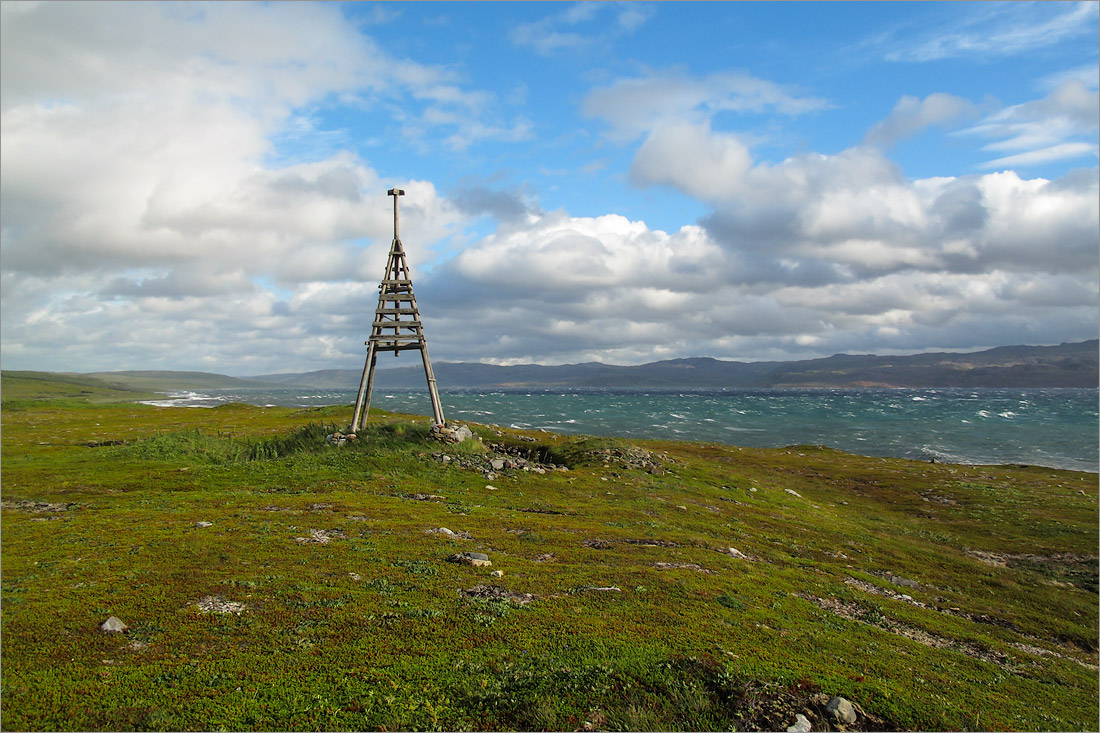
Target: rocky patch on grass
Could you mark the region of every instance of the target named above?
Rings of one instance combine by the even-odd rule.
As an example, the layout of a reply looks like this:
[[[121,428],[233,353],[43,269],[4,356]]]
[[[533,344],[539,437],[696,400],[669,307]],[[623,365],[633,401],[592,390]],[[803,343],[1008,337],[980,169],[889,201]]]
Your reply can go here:
[[[226,601],[221,596],[211,595],[199,599],[195,604],[201,613],[208,614],[232,614],[239,615],[244,612],[247,608],[246,604],[238,602]]]
[[[55,503],[25,500],[19,500],[17,501],[6,501],[0,502],[0,508],[32,513],[63,512],[71,511],[81,506],[76,503]]]
[[[1011,622],[984,614],[972,614],[957,608],[934,606],[915,599],[910,596],[887,589],[883,589],[865,581],[849,577],[844,582],[866,593],[900,601],[947,615],[965,619],[972,622],[996,626],[1010,631],[1027,640],[1048,643],[1050,642],[1030,635],[1023,632]],[[1091,664],[1068,654],[1020,642],[1008,642],[1011,646],[1027,653],[1039,656],[1067,659],[1093,671],[1098,670],[1097,665]]]
[[[665,471],[664,463],[672,460],[666,455],[658,456],[650,451],[634,447],[629,448],[611,448],[599,449],[587,452],[586,456],[603,462],[605,467],[609,467],[613,464],[619,465],[624,469],[639,469],[655,475],[663,475]]]
[[[444,527],[439,527],[437,528],[430,528],[425,530],[425,533],[432,534],[436,534],[450,538],[468,540],[472,539],[472,535],[466,531],[454,531]]]
[[[625,539],[621,540],[622,543],[647,547],[654,547],[673,548],[680,547],[679,543],[673,541],[647,538],[634,538],[632,539]]]
[[[444,501],[445,497],[441,495],[425,493],[402,493],[397,495],[398,497],[412,500],[423,501]]]
[[[567,466],[550,463],[543,463],[533,458],[523,457],[514,454],[524,450],[498,444],[488,444],[492,453],[487,456],[455,456],[438,452],[431,455],[432,459],[447,464],[458,466],[459,468],[479,471],[488,477],[493,476],[501,472],[518,471],[533,473],[542,475],[551,472],[569,472]]]
[[[871,583],[851,577],[847,577],[844,581],[846,584],[851,585],[866,593],[877,595],[896,600],[903,601],[922,608],[929,608],[927,604],[917,600],[906,594],[902,594],[891,590],[879,588]]]
[[[846,603],[835,598],[821,598],[808,593],[799,592],[796,595],[844,619],[866,624],[903,637],[924,645],[941,649],[957,651],[971,657],[1009,668],[1010,657],[1004,654],[990,649],[985,649],[971,643],[945,638],[888,617],[873,609],[868,609],[858,604]]]
[[[696,563],[680,563],[658,562],[653,565],[653,567],[659,570],[680,569],[687,569],[708,574],[713,574],[714,571],[704,568]]]
[[[459,590],[459,593],[466,598],[487,600],[504,601],[518,605],[525,605],[535,600],[536,596],[530,593],[516,593],[495,585],[478,585],[472,588]]]
[[[294,538],[296,543],[303,544],[327,544],[334,540],[342,540],[347,539],[347,535],[343,530],[337,529],[326,530],[318,529],[311,529],[308,537],[298,537]]]
[[[553,553],[544,553],[535,556],[532,558],[532,562],[543,563],[555,562],[557,558]]]
[[[637,546],[647,547],[676,548],[682,546],[678,543],[673,541],[649,538],[634,538],[609,540],[594,538],[582,540],[581,545],[594,549],[603,550],[610,549],[615,543],[619,543]]]
[[[1019,563],[1048,564],[1062,564],[1096,562],[1098,556],[1072,553],[1063,553],[1046,556],[1027,553],[1012,554],[1008,553],[998,553],[975,550],[964,550],[964,553],[995,567],[1004,567]]]

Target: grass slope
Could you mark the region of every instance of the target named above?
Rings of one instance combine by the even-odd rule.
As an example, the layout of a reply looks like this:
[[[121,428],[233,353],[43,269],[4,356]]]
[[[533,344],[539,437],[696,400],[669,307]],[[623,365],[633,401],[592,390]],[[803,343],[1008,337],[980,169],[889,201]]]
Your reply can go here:
[[[237,378],[215,373],[176,371],[118,371],[93,373],[89,375],[122,389],[137,389],[158,391],[208,389],[269,388],[272,384],[263,381]]]
[[[70,399],[81,405],[91,402],[116,402],[120,400],[154,399],[159,396],[154,392],[108,382],[90,375],[62,374],[45,372],[4,370],[0,382],[0,395],[7,406],[15,407],[22,403],[47,401],[57,407],[58,399]]]
[[[623,443],[472,426],[481,437],[571,468],[541,474],[508,468],[489,480],[478,467],[490,457],[484,444],[445,449],[428,440],[425,420],[375,412],[362,439],[336,449],[321,438],[348,418],[349,408],[297,409],[229,405],[207,411],[60,400],[9,403],[6,373],[2,424],[2,728],[6,730],[253,729],[785,729],[799,712],[827,730],[823,701],[840,694],[861,707],[860,729],[1097,730],[1097,480],[1093,475],[1039,468],[957,466],[860,457],[808,446],[769,450],[674,442]],[[494,565],[481,569],[445,561],[461,550],[486,552]],[[102,634],[97,626],[113,614],[129,625],[126,634]],[[459,536],[427,532],[443,526]]]

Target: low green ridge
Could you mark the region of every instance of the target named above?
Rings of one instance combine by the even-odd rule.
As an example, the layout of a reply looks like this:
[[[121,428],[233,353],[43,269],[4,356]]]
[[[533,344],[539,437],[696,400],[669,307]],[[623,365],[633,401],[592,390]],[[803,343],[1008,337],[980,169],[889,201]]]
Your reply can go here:
[[[164,408],[119,401],[127,395],[82,380],[43,387],[5,371],[2,418],[2,631],[0,725],[4,730],[429,729],[785,730],[802,713],[819,730],[831,729],[824,703],[836,694],[857,704],[856,729],[1096,730],[1098,726],[1097,476],[1037,467],[948,465],[855,456],[810,445],[771,450],[696,443],[579,438],[471,424],[482,442],[447,446],[429,440],[426,419],[372,411],[368,429],[339,447],[324,440],[350,417],[350,408]],[[491,568],[447,561],[466,551],[488,554]],[[111,615],[128,625],[126,633],[108,634],[98,628]],[[492,458],[514,462],[494,471]]]

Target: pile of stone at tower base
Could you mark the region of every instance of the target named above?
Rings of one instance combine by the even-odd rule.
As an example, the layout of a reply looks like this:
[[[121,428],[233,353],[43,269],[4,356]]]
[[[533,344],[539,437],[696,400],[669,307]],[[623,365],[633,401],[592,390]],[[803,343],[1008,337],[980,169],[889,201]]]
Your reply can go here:
[[[463,442],[467,440],[480,440],[466,425],[454,426],[449,426],[445,424],[438,424],[433,426],[430,432],[429,437],[444,443],[455,444]]]

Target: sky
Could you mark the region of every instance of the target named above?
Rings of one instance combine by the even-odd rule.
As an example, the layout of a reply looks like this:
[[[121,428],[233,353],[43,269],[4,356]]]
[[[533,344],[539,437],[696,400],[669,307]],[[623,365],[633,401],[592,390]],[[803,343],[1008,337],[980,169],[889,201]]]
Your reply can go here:
[[[0,364],[3,368],[75,372],[173,368],[239,375],[361,368],[393,228],[391,187],[402,187],[401,232],[433,361],[560,364],[593,361],[624,365],[691,356],[748,361],[814,358],[839,353],[919,353],[1094,339],[1100,329],[1100,187],[1098,183],[1098,2],[676,3],[129,3],[5,2],[0,5]]]

